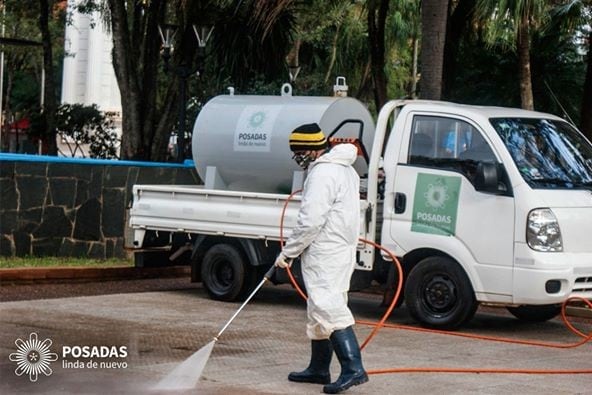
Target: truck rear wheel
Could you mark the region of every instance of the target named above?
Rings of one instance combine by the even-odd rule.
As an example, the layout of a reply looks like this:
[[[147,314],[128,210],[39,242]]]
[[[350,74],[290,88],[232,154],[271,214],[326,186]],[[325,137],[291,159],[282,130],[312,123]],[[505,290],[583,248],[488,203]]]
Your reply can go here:
[[[256,280],[256,271],[249,264],[237,248],[229,244],[216,244],[207,251],[201,265],[201,277],[203,285],[211,298],[216,300],[229,301],[240,299],[248,293],[253,287]]]
[[[411,316],[425,326],[444,329],[455,329],[473,317],[478,306],[471,283],[463,269],[454,260],[444,257],[434,256],[422,260],[412,269],[407,280],[405,288],[405,301]]]
[[[547,321],[557,316],[561,311],[561,304],[551,304],[549,305],[523,305],[516,307],[512,307],[508,306],[507,310],[518,319],[529,322],[542,322]]]

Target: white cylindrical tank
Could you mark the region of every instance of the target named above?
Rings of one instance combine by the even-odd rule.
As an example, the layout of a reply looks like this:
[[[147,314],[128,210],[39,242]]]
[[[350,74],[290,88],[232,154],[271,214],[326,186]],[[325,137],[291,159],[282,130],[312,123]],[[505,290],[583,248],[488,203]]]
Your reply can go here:
[[[362,133],[362,141],[369,155],[374,133],[374,123],[371,115],[364,105],[356,99],[345,97],[298,97],[285,92],[280,96],[231,95],[220,95],[210,100],[199,113],[193,129],[192,149],[193,157],[198,173],[202,179],[206,180],[206,168],[215,167],[218,176],[229,190],[276,193],[290,193],[294,172],[301,170],[292,159],[292,154],[289,148],[289,133],[300,125],[317,122],[327,137],[339,127],[333,137],[346,138],[356,138]],[[354,165],[361,176],[366,173],[367,164],[361,156]]]

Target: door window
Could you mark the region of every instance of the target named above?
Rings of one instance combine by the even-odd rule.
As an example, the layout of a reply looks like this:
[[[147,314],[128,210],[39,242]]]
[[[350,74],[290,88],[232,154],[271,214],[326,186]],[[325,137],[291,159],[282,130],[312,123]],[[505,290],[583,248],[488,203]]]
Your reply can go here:
[[[461,120],[443,117],[423,116],[415,116],[413,122],[408,160],[408,164],[454,171],[463,174],[473,183],[478,163],[497,163],[496,157],[491,148],[480,132],[470,124]]]

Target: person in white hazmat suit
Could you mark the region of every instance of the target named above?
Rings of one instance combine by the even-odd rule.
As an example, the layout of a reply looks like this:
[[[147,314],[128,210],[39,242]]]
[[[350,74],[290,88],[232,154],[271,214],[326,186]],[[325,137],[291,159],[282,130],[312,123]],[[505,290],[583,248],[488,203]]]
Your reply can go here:
[[[289,381],[326,384],[323,388],[324,393],[339,393],[354,385],[361,384],[368,381],[368,376],[363,367],[360,349],[353,328],[355,321],[347,305],[349,286],[355,263],[360,220],[359,177],[352,166],[357,156],[357,148],[351,144],[340,144],[328,150],[327,140],[317,123],[298,126],[290,135],[290,148],[294,153],[293,159],[308,173],[305,182],[296,226],[276,260],[275,265],[282,268],[290,266],[293,259],[301,255],[303,278],[308,295],[307,304],[307,335],[311,340],[311,358],[309,366],[303,372],[291,372],[288,377]],[[332,383],[329,369],[334,349],[341,366],[341,373],[336,382]]]

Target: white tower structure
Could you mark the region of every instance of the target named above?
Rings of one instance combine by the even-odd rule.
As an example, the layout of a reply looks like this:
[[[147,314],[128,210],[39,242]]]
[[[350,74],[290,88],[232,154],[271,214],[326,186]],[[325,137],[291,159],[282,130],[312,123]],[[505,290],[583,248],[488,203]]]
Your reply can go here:
[[[77,103],[87,105],[96,104],[101,111],[111,113],[112,117],[119,132],[121,123],[121,103],[120,94],[112,63],[112,40],[111,35],[105,28],[100,13],[96,11],[90,15],[79,13],[76,9],[76,5],[84,0],[68,0],[68,10],[71,14],[71,23],[66,25],[65,40],[65,54],[63,67],[61,103]],[[66,146],[60,151],[67,156],[71,152]],[[65,139],[58,138],[58,147],[66,143]]]
[[[87,105],[96,104],[102,111],[111,112],[121,112],[120,94],[114,72],[111,55],[112,45],[111,34],[105,30],[100,14],[96,11],[91,15],[82,14],[76,11],[75,5],[83,0],[68,0],[68,7],[72,14],[72,23],[67,25],[65,36],[65,49],[66,55],[63,66],[62,103],[78,103]]]

